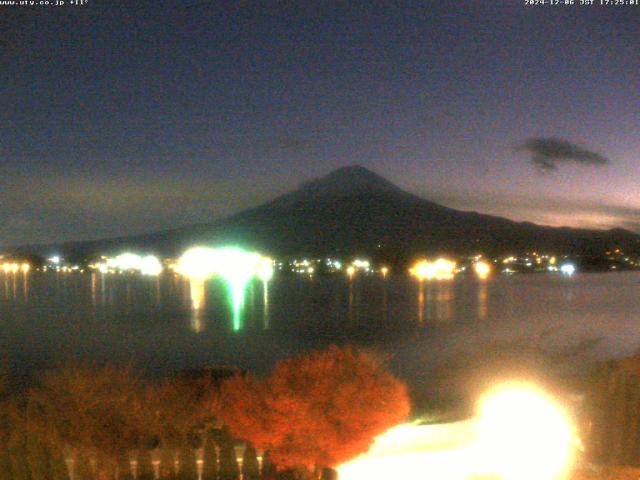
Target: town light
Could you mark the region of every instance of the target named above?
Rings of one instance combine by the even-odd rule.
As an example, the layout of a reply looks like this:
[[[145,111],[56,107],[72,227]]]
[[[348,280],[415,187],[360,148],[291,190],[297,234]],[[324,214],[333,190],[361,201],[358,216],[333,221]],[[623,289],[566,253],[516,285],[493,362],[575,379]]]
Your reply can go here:
[[[491,268],[490,264],[484,261],[479,261],[474,264],[474,270],[479,279],[484,279],[488,278],[491,272]]]
[[[574,264],[568,263],[564,263],[560,268],[561,273],[564,275],[570,276],[574,274],[576,270],[576,268]]]
[[[274,261],[270,258],[266,257],[262,257],[259,262],[257,270],[257,275],[264,283],[269,282],[272,278],[274,274]]]
[[[147,255],[149,256],[142,257],[139,264],[139,268],[142,275],[152,276],[156,276],[162,273],[163,268],[161,263],[159,259],[152,255]]]
[[[352,265],[346,269],[347,275],[348,275],[350,280],[352,279],[356,271],[356,268]]]
[[[139,270],[142,257],[139,255],[127,252],[119,255],[116,257],[108,261],[108,265],[122,271],[131,270]]]
[[[191,279],[205,280],[213,276],[216,270],[216,252],[214,249],[205,247],[195,247],[187,250],[180,258],[177,265],[176,271],[182,275]]]
[[[411,275],[415,276],[419,281],[423,281],[430,278],[432,275],[432,268],[431,263],[426,260],[421,260],[416,262],[410,270]]]
[[[200,284],[215,276],[221,277],[228,285],[231,299],[233,322],[233,329],[237,331],[241,328],[241,313],[244,303],[245,289],[250,280],[256,276],[260,278],[266,283],[273,276],[273,260],[253,252],[246,251],[235,247],[212,248],[202,247],[195,247],[186,251],[180,258],[178,262],[177,271],[188,278],[193,282]]]
[[[456,263],[444,258],[439,258],[435,261],[423,260],[418,260],[410,270],[410,273],[420,281],[431,280],[450,280],[454,278],[456,266]]]

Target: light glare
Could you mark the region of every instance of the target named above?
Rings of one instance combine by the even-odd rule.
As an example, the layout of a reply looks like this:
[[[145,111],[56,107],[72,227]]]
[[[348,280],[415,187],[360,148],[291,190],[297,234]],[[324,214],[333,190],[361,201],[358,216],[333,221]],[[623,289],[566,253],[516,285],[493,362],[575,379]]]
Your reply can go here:
[[[484,279],[488,278],[491,273],[491,267],[489,263],[483,261],[479,261],[474,264],[474,270],[479,279]]]
[[[444,280],[450,280],[454,278],[456,269],[456,263],[450,260],[443,258],[439,258],[433,262],[425,259],[417,261],[410,270],[410,273],[420,281],[431,280],[443,281]]]
[[[570,263],[564,263],[560,268],[561,273],[565,275],[570,276],[574,274],[576,270],[576,266]]]
[[[236,247],[210,248],[204,247],[195,247],[186,251],[179,259],[176,271],[193,281],[203,282],[215,276],[223,278],[229,287],[233,319],[233,329],[237,331],[241,328],[241,313],[244,305],[245,289],[251,278],[257,276],[266,283],[272,278],[274,269],[272,259],[260,255],[254,252],[248,252]]]
[[[465,480],[485,478],[500,480],[559,480],[571,465],[576,444],[576,439],[572,424],[563,411],[551,397],[533,386],[523,383],[510,383],[499,386],[482,396],[477,417],[469,421],[436,425],[420,425],[404,424],[393,428],[376,438],[374,443],[367,453],[337,467],[340,480],[387,480],[391,478],[409,478],[417,475],[440,480]]]
[[[576,439],[572,425],[565,413],[555,401],[543,392],[529,385],[514,383],[501,386],[484,396],[480,404],[477,437],[477,457],[479,473],[495,475],[504,480],[554,480],[559,478],[570,465],[576,443]]]
[[[159,259],[153,255],[149,255],[142,258],[139,265],[139,268],[142,275],[151,276],[156,276],[162,273],[163,268],[161,263]]]

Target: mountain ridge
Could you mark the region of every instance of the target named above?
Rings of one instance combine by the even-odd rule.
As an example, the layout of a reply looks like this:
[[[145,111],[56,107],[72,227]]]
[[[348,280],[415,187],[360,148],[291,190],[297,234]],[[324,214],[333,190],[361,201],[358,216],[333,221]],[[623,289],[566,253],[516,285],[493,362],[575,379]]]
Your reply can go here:
[[[640,235],[623,229],[595,230],[544,226],[476,212],[452,209],[405,191],[383,177],[362,166],[355,165],[337,169],[324,176],[302,184],[299,188],[258,206],[250,208],[216,221],[191,225],[139,235],[44,246],[31,246],[41,252],[55,248],[91,255],[126,248],[133,248],[173,255],[196,243],[234,243],[280,255],[345,253],[386,254],[395,257],[420,253],[443,252],[457,253],[478,251],[493,252],[525,251],[529,249],[588,254],[615,247],[632,248],[640,252]]]

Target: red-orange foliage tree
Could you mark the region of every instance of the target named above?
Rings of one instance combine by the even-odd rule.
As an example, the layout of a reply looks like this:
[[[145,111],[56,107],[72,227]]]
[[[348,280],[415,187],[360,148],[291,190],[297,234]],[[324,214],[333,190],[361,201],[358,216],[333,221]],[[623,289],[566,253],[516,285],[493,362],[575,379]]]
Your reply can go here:
[[[179,471],[185,460],[181,458],[181,452],[197,438],[196,432],[204,430],[205,423],[209,420],[208,413],[200,396],[198,385],[180,378],[174,378],[147,385],[143,394],[144,404],[146,408],[144,424],[147,438],[147,447],[153,449],[160,449],[171,452],[175,471]]]
[[[90,462],[95,459],[97,477],[112,477],[118,470],[118,462],[129,450],[139,447],[144,433],[145,407],[140,396],[141,382],[130,368],[108,367],[99,368],[87,365],[65,367],[45,374],[38,387],[29,391],[29,423],[34,432],[41,440],[69,456]]]
[[[379,361],[350,347],[342,348],[333,346],[326,351],[314,353],[280,362],[269,377],[261,380],[251,376],[234,378],[223,385],[216,413],[227,425],[234,436],[248,440],[256,446],[270,451],[271,459],[280,468],[312,467],[317,466],[332,467],[367,451],[376,436],[406,419],[410,411],[410,404],[405,385],[388,373]]]

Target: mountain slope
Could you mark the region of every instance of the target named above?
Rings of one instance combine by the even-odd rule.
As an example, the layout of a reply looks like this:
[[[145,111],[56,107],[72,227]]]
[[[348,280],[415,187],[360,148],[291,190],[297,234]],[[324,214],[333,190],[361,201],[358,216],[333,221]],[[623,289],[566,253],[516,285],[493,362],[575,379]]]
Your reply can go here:
[[[194,243],[236,243],[278,255],[355,253],[374,254],[396,258],[406,257],[419,253],[472,253],[476,252],[497,253],[519,252],[532,249],[560,253],[600,254],[610,248],[619,247],[629,251],[640,251],[640,236],[624,230],[601,231],[538,226],[530,223],[519,223],[503,218],[451,209],[421,198],[404,191],[378,175],[362,167],[355,166],[342,168],[258,207],[244,211],[216,223],[191,226],[142,236],[65,245],[67,249],[88,254],[129,247],[158,251],[167,254],[176,254]]]

